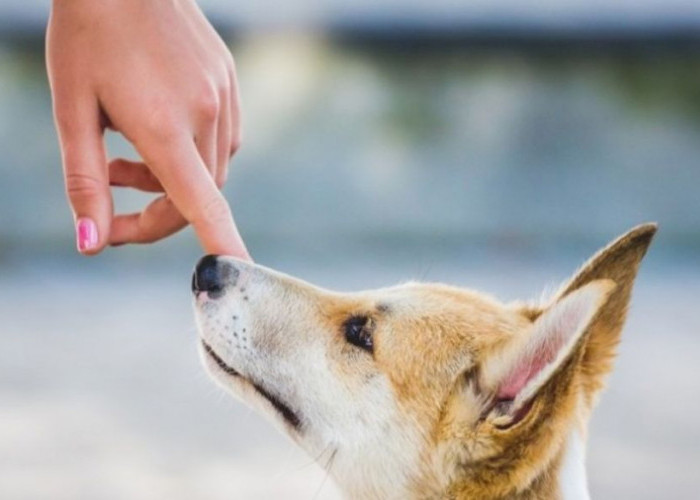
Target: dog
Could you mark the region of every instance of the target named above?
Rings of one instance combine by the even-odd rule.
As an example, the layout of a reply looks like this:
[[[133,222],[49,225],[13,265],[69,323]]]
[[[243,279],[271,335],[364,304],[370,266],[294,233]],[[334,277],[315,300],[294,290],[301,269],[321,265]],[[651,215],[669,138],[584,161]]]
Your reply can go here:
[[[359,293],[335,293],[264,267],[223,256],[206,256],[196,265],[192,285],[201,356],[210,376],[224,388],[271,419],[273,423],[314,457],[325,456],[326,469],[346,497],[364,499],[589,499],[584,462],[587,423],[612,365],[639,265],[656,231],[655,223],[635,227],[592,257],[552,298],[542,303],[502,303],[482,293],[440,284],[414,283]]]

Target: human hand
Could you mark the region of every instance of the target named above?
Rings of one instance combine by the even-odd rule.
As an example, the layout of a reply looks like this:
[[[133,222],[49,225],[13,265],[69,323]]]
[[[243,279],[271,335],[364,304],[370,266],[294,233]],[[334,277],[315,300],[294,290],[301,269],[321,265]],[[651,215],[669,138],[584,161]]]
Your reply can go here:
[[[74,213],[79,250],[85,254],[97,254],[107,245],[152,242],[168,236],[191,223],[206,252],[250,258],[238,232],[228,204],[219,190],[226,180],[229,160],[240,144],[239,106],[234,64],[230,52],[192,0],[54,0],[47,31],[47,65],[62,156],[67,193]],[[110,185],[163,193],[138,214],[114,215]],[[103,136],[106,127],[114,128],[133,144],[143,161],[107,160]]]

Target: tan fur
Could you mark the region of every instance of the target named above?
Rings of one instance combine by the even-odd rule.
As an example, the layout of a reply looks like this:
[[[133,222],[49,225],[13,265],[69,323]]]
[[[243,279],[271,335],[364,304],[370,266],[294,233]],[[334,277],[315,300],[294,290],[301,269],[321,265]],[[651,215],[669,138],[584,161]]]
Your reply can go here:
[[[590,327],[581,365],[584,393],[589,407],[593,405],[595,396],[604,385],[605,376],[612,370],[612,364],[620,338],[620,334],[625,321],[633,285],[640,263],[646,252],[656,231],[656,225],[642,225],[630,231],[597,253],[578,271],[573,279],[555,296],[554,301],[588,282],[604,278],[614,281],[617,286],[598,318]]]
[[[303,387],[277,388],[271,375],[264,382],[302,414],[303,426],[298,430],[286,430],[312,453],[325,446],[335,446],[339,464],[357,450],[366,454],[358,466],[370,467],[368,474],[383,466],[388,471],[404,457],[407,463],[396,475],[396,495],[401,498],[498,499],[561,499],[558,480],[568,437],[575,431],[584,432],[595,398],[609,373],[627,310],[634,278],[657,227],[650,224],[637,227],[595,255],[546,305],[505,305],[482,294],[444,285],[414,283],[388,289],[352,294],[331,293],[257,266],[246,271],[264,285],[260,300],[254,297],[255,286],[249,284],[251,303],[240,307],[253,318],[249,324],[262,360],[276,360],[275,368],[286,374],[284,362],[310,349],[324,354],[316,362],[290,362],[290,380],[297,365],[313,374]],[[589,286],[597,295],[595,314],[566,357],[528,403],[514,414],[503,413],[494,398],[500,381],[498,368],[509,350],[521,343],[538,319],[567,296]],[[311,388],[316,376],[329,379],[330,394],[338,394],[338,404],[349,404],[343,416],[359,408],[351,421],[367,426],[370,441],[398,433],[412,447],[375,463],[358,436],[345,438],[337,417],[325,417],[326,402],[313,400],[322,389]],[[367,316],[373,333],[374,353],[364,352],[346,342],[341,331],[347,318],[357,315]],[[381,485],[355,485],[350,466],[347,472],[329,471],[351,497],[382,498],[389,494]],[[362,405],[365,392],[382,395],[385,384],[392,404],[375,416]],[[230,363],[255,381],[260,375],[245,373],[244,358],[233,352]],[[218,341],[209,326],[203,319],[200,323],[203,338],[210,343]],[[217,372],[218,380],[227,380]]]

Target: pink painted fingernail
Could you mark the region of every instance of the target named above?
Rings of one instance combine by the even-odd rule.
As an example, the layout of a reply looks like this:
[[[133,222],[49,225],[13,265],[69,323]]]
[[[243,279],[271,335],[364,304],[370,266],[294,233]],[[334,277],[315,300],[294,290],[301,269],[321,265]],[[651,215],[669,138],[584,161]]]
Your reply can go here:
[[[98,236],[96,224],[92,219],[84,217],[78,219],[76,223],[76,233],[78,250],[82,252],[90,250],[96,247],[98,242]]]

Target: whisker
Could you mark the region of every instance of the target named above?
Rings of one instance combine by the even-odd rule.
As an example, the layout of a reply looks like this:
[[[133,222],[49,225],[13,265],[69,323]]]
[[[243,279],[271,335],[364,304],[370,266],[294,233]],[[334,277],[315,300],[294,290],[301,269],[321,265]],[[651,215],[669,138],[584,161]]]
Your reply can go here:
[[[312,500],[316,500],[319,496],[326,481],[330,475],[331,469],[333,465],[338,449],[336,447],[331,454],[327,463],[325,467],[326,473],[324,476],[323,480],[319,486]]]
[[[319,461],[324,454],[330,449],[331,445],[330,442],[318,455],[312,458],[312,460],[300,466],[292,471],[293,472],[297,472],[310,466],[311,465],[318,464],[320,467]]]
[[[419,281],[423,282],[427,279],[429,274],[432,272],[434,265],[434,261],[432,261],[423,268],[423,272],[421,273]]]

